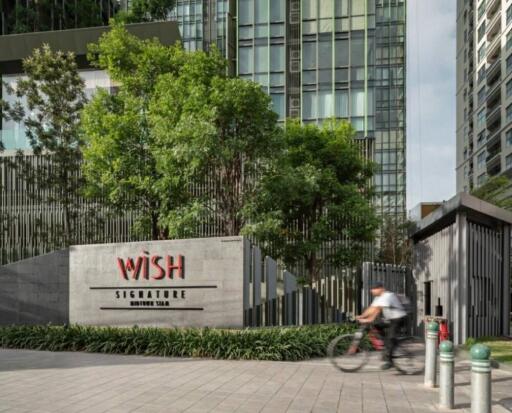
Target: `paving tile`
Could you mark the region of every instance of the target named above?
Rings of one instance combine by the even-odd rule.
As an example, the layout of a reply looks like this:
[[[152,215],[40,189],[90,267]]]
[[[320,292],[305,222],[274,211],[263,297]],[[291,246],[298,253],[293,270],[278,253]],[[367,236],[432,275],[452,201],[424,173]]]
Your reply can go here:
[[[228,413],[277,412],[300,413],[312,412],[375,413],[429,413],[442,411],[437,406],[439,390],[424,388],[421,376],[397,376],[396,372],[364,371],[360,373],[344,374],[333,368],[324,360],[290,363],[245,361],[183,360],[148,357],[0,350],[0,412],[63,413],[177,412],[200,413],[205,412]],[[510,390],[512,383],[512,373],[496,369],[493,373],[493,411],[500,413],[511,411],[512,401]],[[470,389],[470,373],[466,365],[457,365],[455,398],[457,405],[454,413],[469,413]]]

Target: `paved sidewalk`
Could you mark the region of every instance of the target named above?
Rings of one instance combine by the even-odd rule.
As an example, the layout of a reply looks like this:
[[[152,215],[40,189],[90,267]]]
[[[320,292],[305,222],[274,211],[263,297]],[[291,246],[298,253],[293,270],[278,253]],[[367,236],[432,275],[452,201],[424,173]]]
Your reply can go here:
[[[0,412],[16,413],[21,412],[148,412],[278,412],[419,413],[436,412],[437,391],[423,388],[421,376],[402,376],[393,371],[381,372],[376,370],[359,373],[344,374],[336,370],[325,360],[292,363],[288,362],[225,361],[178,359],[74,353],[60,353],[8,350],[0,350]],[[495,369],[493,373],[494,412],[512,412],[512,373]],[[467,362],[456,365],[456,412],[469,412],[469,369]]]

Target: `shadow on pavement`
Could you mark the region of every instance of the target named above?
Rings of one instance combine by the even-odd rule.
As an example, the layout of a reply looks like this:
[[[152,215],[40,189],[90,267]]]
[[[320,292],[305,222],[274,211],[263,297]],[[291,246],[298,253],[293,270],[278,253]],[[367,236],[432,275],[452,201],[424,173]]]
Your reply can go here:
[[[53,352],[28,350],[0,349],[0,372],[23,370],[46,369],[67,369],[100,366],[144,365],[150,364],[169,363],[176,363],[210,361],[209,359],[189,358],[169,358],[152,356],[108,354],[96,353],[72,352]]]

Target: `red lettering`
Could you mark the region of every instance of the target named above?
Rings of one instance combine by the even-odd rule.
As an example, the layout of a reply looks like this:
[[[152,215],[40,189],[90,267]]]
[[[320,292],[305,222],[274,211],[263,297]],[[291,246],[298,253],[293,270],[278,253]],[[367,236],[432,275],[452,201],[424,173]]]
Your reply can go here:
[[[148,280],[149,278],[149,261],[147,256],[143,256],[142,260],[143,260],[142,270],[143,276],[144,279]]]
[[[162,280],[167,276],[169,279],[180,278],[184,279],[184,258],[182,255],[178,255],[175,264],[173,256],[167,256],[165,266],[159,262],[164,257],[156,255],[151,257],[143,255],[136,258],[136,260],[130,257],[125,260],[121,258],[117,258],[117,263],[121,276],[126,280],[133,279],[138,281],[140,277],[147,280],[151,278],[157,280]],[[150,276],[150,266],[156,270],[156,273]]]
[[[151,259],[151,265],[155,268],[157,269],[157,273],[154,275],[152,275],[152,278],[156,280],[160,280],[164,278],[165,276],[165,272],[164,268],[157,262],[163,257],[157,256],[153,256]]]
[[[122,276],[125,280],[128,280],[127,269],[125,266],[123,259],[119,258],[117,258],[117,264]],[[130,260],[131,259],[127,260],[130,261]]]
[[[184,270],[183,272],[184,263],[183,256],[179,255],[178,256],[177,263],[175,264],[172,256],[167,256],[167,274],[168,278],[173,279],[174,277],[174,271],[177,270],[178,274],[177,273],[177,277],[184,278]]]
[[[144,259],[143,257],[138,257],[135,264],[132,258],[128,258],[125,265],[123,259],[119,258],[117,260],[118,264],[121,274],[124,279],[128,280],[128,272],[132,272],[132,278],[138,280],[141,267],[143,263]]]

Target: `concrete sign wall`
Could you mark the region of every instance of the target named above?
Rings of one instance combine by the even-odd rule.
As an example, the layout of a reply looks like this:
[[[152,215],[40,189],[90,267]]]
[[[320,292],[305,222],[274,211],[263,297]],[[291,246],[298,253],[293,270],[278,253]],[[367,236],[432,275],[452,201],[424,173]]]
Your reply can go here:
[[[63,324],[68,322],[68,297],[69,285],[68,281],[69,261],[68,249],[28,259],[0,267],[0,325],[21,324]]]
[[[76,246],[70,247],[70,322],[88,325],[186,327],[243,327],[243,301],[244,249],[249,245],[240,237],[214,238]]]

